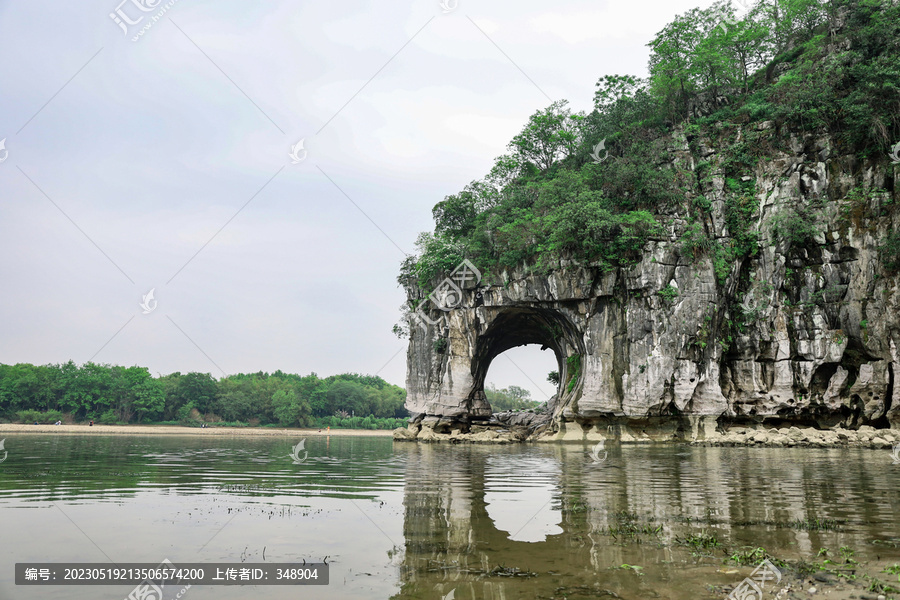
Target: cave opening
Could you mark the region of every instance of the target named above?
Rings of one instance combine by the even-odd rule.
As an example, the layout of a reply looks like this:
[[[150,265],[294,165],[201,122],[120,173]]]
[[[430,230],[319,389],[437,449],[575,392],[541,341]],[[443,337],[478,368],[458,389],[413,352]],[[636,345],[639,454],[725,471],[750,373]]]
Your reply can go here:
[[[529,366],[541,364],[533,373],[523,368],[525,378],[534,389],[541,389],[539,384],[543,384],[543,389],[550,392],[550,398],[545,398],[543,394],[533,400],[548,401],[548,411],[553,412],[561,400],[580,390],[581,374],[581,358],[584,354],[582,338],[571,321],[562,311],[550,309],[526,308],[512,308],[505,310],[495,317],[487,329],[477,340],[472,365],[473,386],[469,396],[470,405],[488,403],[485,388],[488,371],[500,355],[512,350],[512,361],[500,360],[496,362],[501,374],[507,370],[507,362],[514,362],[520,353],[537,353],[550,356],[529,362]],[[556,386],[546,381],[550,370],[558,373],[558,382]],[[513,364],[512,370],[519,370]]]
[[[542,403],[548,402],[558,391],[559,381],[558,363],[556,355],[548,346],[536,344],[528,344],[512,348],[500,354],[489,366],[485,379],[484,392],[494,414],[506,410],[535,408]],[[555,382],[551,380],[555,374]]]

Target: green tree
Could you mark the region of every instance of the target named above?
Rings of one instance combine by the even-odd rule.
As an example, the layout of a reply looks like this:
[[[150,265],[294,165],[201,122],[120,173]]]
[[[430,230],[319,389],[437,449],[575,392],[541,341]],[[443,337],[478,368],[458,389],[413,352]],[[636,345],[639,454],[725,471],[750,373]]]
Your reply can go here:
[[[178,378],[174,392],[175,398],[173,404],[180,408],[190,403],[195,408],[202,413],[209,412],[216,397],[217,389],[216,382],[209,373],[190,372]]]
[[[119,421],[128,422],[133,419],[140,422],[149,417],[160,417],[165,404],[164,387],[161,381],[154,379],[147,368],[136,366],[127,368],[119,367],[113,367],[116,377],[114,394],[115,404],[111,408]]]
[[[330,384],[327,394],[328,405],[332,413],[339,410],[343,410],[349,412],[354,415],[362,415],[371,414],[371,409],[370,400],[366,392],[366,387],[356,381],[338,380]]]
[[[224,378],[218,382],[214,412],[218,414],[226,421],[241,421],[248,420],[256,415],[254,403],[255,379]]]
[[[470,190],[465,190],[459,194],[447,196],[444,200],[433,207],[433,215],[435,223],[435,234],[440,235],[445,235],[455,238],[464,237],[471,233],[475,226],[475,221],[477,214],[476,204],[477,200],[474,194]]]
[[[531,396],[529,391],[517,386],[512,385],[507,388],[498,389],[491,384],[484,390],[486,398],[490,404],[494,412],[500,412],[508,410],[522,410],[536,407],[541,403],[531,400]]]
[[[702,12],[698,9],[694,9],[676,17],[672,22],[666,25],[648,45],[652,50],[649,66],[651,87],[655,95],[663,101],[671,118],[683,118],[689,120],[689,101],[695,94],[693,55],[696,47],[702,37],[700,29]]]
[[[568,102],[563,100],[554,102],[548,107],[533,114],[524,129],[512,139],[508,149],[514,152],[520,164],[529,163],[543,171],[548,170],[560,161],[574,154],[579,140],[578,122],[584,117],[580,114],[573,114],[567,107]]]
[[[275,392],[272,401],[275,417],[281,426],[307,426],[311,423],[310,419],[311,413],[309,404],[300,398],[294,389],[282,389]]]

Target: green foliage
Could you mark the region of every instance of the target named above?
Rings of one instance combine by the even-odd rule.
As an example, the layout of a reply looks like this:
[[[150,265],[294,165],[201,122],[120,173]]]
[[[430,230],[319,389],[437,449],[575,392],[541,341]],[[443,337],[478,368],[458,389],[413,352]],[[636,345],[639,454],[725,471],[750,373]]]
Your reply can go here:
[[[301,400],[295,389],[279,389],[274,394],[272,398],[273,413],[279,424],[284,427],[291,426],[305,426],[309,425],[310,408],[309,403]]]
[[[511,410],[520,410],[533,409],[539,406],[540,402],[531,400],[531,395],[529,391],[517,386],[512,385],[507,388],[498,389],[491,384],[484,390],[487,401],[490,403],[493,412],[499,412]]]
[[[200,412],[204,413],[212,410],[217,391],[216,381],[210,374],[206,373],[191,372],[177,378],[172,400],[174,404],[181,406],[189,402]]]
[[[637,515],[625,512],[620,512],[611,514],[613,524],[608,527],[604,533],[618,539],[628,539],[634,542],[640,542],[642,535],[659,537],[663,531],[663,526],[652,523],[640,523]]]
[[[517,156],[522,164],[531,165],[542,171],[549,170],[560,161],[572,155],[575,151],[578,135],[578,123],[584,116],[577,114],[573,115],[567,107],[568,102],[564,100],[554,102],[548,107],[533,114],[525,128],[513,138],[508,147]]]
[[[815,244],[815,237],[818,231],[815,225],[815,221],[810,213],[803,209],[798,210],[790,208],[774,216],[771,221],[772,225],[772,232],[775,237],[786,242],[792,246],[807,246]]]
[[[881,262],[888,273],[893,274],[900,272],[900,232],[895,231],[890,233],[885,241],[879,248],[879,255]]]
[[[679,293],[678,288],[670,284],[658,291],[657,294],[659,296],[665,301],[671,301],[678,297]]]
[[[617,567],[610,567],[613,569],[631,570],[638,575],[642,575],[643,567],[638,565],[632,565],[624,563]]]
[[[863,156],[882,154],[885,148],[897,139],[900,127],[900,63],[897,59],[896,41],[900,35],[900,6],[875,0],[833,0],[815,8],[819,19],[824,11],[832,13],[847,9],[846,26],[842,32],[843,44],[837,44],[822,33],[813,34],[815,27],[809,22],[803,30],[806,38],[785,61],[789,66],[770,90],[770,97],[777,107],[775,116],[796,130],[814,131],[824,129],[834,136],[839,146],[857,150]]]
[[[876,593],[880,595],[893,594],[900,593],[900,588],[898,588],[880,581],[869,576],[864,575],[864,577],[870,581],[867,591]]]
[[[686,225],[679,239],[679,248],[682,255],[698,258],[711,249],[713,245],[712,240],[707,235],[702,223],[693,220]]]
[[[464,191],[456,195],[452,195],[447,197],[433,208],[433,216],[435,223],[435,231],[438,236],[446,236],[452,239],[467,236],[475,228],[475,220],[477,216],[476,197],[470,191]]]
[[[418,256],[405,260],[400,279],[428,291],[465,256],[485,274],[525,266],[533,273],[545,273],[573,263],[603,271],[627,267],[640,260],[649,241],[667,236],[674,214],[684,224],[677,234],[682,257],[710,259],[720,286],[740,270],[741,263],[759,253],[757,233],[759,198],[753,174],[761,159],[789,148],[788,133],[802,142],[805,133],[831,135],[831,155],[853,152],[874,162],[887,162],[887,150],[900,136],[900,5],[879,0],[749,0],[739,19],[728,0],[718,0],[707,8],[690,10],[674,18],[649,43],[648,79],[618,74],[601,76],[596,83],[593,111],[574,115],[563,100],[535,112],[486,176],[434,206],[435,232],[421,234],[417,244]],[[770,222],[777,241],[796,248],[814,245],[820,203],[785,210]],[[893,234],[880,249],[887,273],[900,273],[900,234]],[[681,130],[698,164],[691,168],[671,159],[682,143]],[[725,232],[713,218],[713,199],[724,201]],[[717,151],[714,158],[701,159],[700,143]],[[711,190],[724,178],[724,190]],[[811,157],[818,149],[804,148]]]
[[[766,550],[760,547],[754,548],[746,548],[734,551],[726,560],[741,565],[757,565],[764,560],[767,559],[773,560]]]
[[[416,246],[420,253],[420,259],[414,264],[414,274],[420,282],[430,283],[436,280],[441,273],[449,273],[464,259],[464,246],[445,234],[434,235],[422,232],[417,240]]]
[[[98,419],[99,423],[108,425],[115,424],[119,421],[114,410],[110,409],[101,414]]]
[[[217,423],[272,424],[307,427],[317,419],[342,409],[363,419],[369,415],[374,420],[364,423],[367,428],[378,419],[396,420],[407,417],[404,389],[387,383],[381,377],[348,373],[321,379],[315,374],[304,376],[277,371],[273,373],[234,374],[217,381],[207,373],[175,373],[154,379],[144,367],[124,367],[87,363],[80,367],[71,362],[60,365],[0,365],[0,418],[15,418],[26,423],[52,423],[58,420],[84,421],[92,419],[102,423],[176,422],[196,426],[205,421]]]
[[[694,554],[707,555],[713,550],[721,546],[720,542],[716,536],[705,531],[699,533],[690,535],[684,538],[676,537],[675,544],[686,546],[691,548]]]
[[[314,419],[310,427],[315,427],[322,428],[329,427],[337,429],[359,429],[382,430],[388,430],[406,426],[408,421],[404,418],[384,418],[372,417],[372,415],[364,417],[360,416],[341,418],[335,416],[318,418]]]
[[[799,530],[812,531],[820,531],[837,530],[839,526],[838,522],[834,519],[817,519],[808,518],[805,520],[797,520],[791,523],[791,527]]]
[[[566,391],[571,392],[574,388],[581,374],[582,358],[580,354],[574,354],[566,358],[567,370],[567,380]]]
[[[555,386],[559,386],[560,376],[558,370],[554,370],[549,373],[546,380]]]
[[[600,202],[567,203],[545,218],[549,230],[547,250],[559,254],[570,254],[591,262],[597,261],[606,266],[631,263],[639,261],[643,247],[651,236],[657,233],[658,226],[653,215],[645,211],[636,211],[620,214],[612,213]]]
[[[24,410],[16,411],[16,416],[19,422],[27,424],[31,423],[48,424],[54,423],[59,420],[64,420],[65,416],[62,412],[54,410],[41,411],[32,409],[28,409]]]

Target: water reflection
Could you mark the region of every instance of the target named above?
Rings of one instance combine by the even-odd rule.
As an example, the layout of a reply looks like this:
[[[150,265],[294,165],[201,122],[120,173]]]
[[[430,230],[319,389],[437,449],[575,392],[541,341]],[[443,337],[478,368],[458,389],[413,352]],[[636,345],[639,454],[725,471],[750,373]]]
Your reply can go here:
[[[396,446],[406,457],[404,535],[407,543],[398,598],[439,598],[453,590],[454,598],[547,598],[603,595],[610,591],[624,598],[692,598],[709,585],[734,584],[734,576],[721,568],[725,549],[762,546],[783,560],[812,559],[821,547],[850,546],[860,558],[895,556],[898,526],[897,470],[891,469],[889,454],[855,449],[696,448],[673,446],[609,448],[608,460],[597,464],[582,446],[458,447],[419,445]],[[700,533],[715,536],[723,546],[707,558],[696,556],[677,539]],[[831,522],[828,530],[809,530],[809,521]]]
[[[512,456],[490,456],[485,460],[484,477],[484,499],[487,515],[497,529],[510,534],[509,539],[514,541],[535,542],[545,541],[548,535],[562,534],[561,521],[560,466],[555,457],[543,456],[516,455]]]

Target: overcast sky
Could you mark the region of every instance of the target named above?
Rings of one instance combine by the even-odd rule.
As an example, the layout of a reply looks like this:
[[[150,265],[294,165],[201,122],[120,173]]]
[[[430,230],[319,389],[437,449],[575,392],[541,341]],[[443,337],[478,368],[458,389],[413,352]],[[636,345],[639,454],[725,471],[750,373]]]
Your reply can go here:
[[[398,386],[405,383],[405,343],[390,332],[405,296],[395,281],[404,253],[412,253],[417,232],[432,229],[431,206],[483,175],[532,113],[558,99],[568,99],[575,110],[589,110],[596,80],[606,73],[646,74],[647,41],[677,14],[698,5],[697,0],[649,1],[475,1],[335,2],[200,0],[80,0],[0,0],[0,139],[6,138],[0,164],[0,363],[76,361],[148,366],[153,374],[196,370],[214,374],[282,370],[323,376],[343,372],[377,373]],[[511,351],[493,365],[487,381],[525,386],[541,401],[553,391],[544,379],[555,364],[551,353],[530,348]],[[144,315],[140,301],[153,288],[156,309]]]

